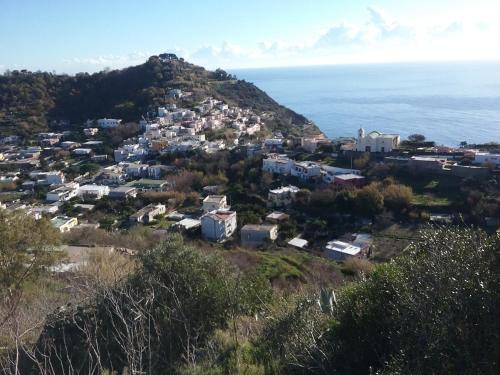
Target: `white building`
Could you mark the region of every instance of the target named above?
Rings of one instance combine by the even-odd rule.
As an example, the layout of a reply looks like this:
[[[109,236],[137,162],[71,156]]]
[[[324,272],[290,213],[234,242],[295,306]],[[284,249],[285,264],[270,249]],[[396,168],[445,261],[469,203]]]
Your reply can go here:
[[[72,151],[74,155],[90,155],[92,153],[92,149],[88,148],[77,148]]]
[[[50,191],[46,195],[46,200],[50,202],[61,202],[70,200],[78,195],[78,191],[79,185],[75,183],[73,183],[62,186]]]
[[[122,120],[120,119],[112,119],[105,118],[101,119],[98,119],[97,121],[97,125],[100,127],[104,129],[116,128],[117,127],[121,124]]]
[[[269,173],[274,173],[284,175],[289,175],[294,164],[294,161],[290,159],[285,155],[275,154],[270,154],[267,159],[263,159],[263,165],[262,170]]]
[[[148,150],[140,145],[138,144],[126,144],[119,148],[114,151],[114,158],[116,162],[125,161],[125,160],[132,161],[138,161],[144,159],[148,154]]]
[[[90,184],[88,185],[84,185],[79,187],[78,192],[78,196],[85,198],[100,199],[105,196],[109,195],[110,189],[108,186],[102,185],[98,185]]]
[[[218,211],[213,211],[204,215],[201,217],[202,235],[205,239],[218,242],[222,242],[228,239],[233,234],[237,227],[236,211],[220,210]]]
[[[268,194],[268,200],[267,205],[272,208],[275,207],[284,207],[290,205],[295,199],[296,194],[299,190],[299,188],[291,185],[286,187],[281,187],[277,189],[270,190]]]
[[[500,165],[500,154],[493,154],[485,152],[476,152],[474,156],[474,163],[477,164],[491,163],[496,165]]]
[[[387,134],[381,133],[377,131],[373,131],[365,135],[364,129],[360,128],[358,132],[358,138],[354,146],[354,151],[365,152],[390,152],[398,147],[400,142],[400,136],[396,134]]]
[[[319,164],[312,162],[305,161],[303,162],[295,162],[291,170],[291,175],[299,178],[302,180],[306,181],[321,175],[321,168]]]
[[[43,184],[50,185],[57,184],[55,185],[63,184],[65,181],[65,177],[63,172],[59,171],[54,171],[44,172],[38,171],[34,171],[29,173],[29,175],[31,179],[35,180],[37,184]]]
[[[340,175],[346,174],[350,174],[361,175],[361,171],[359,170],[354,169],[342,168],[330,166],[322,166],[322,174],[323,182],[329,184],[334,182],[335,176]]]
[[[227,204],[227,197],[224,195],[208,195],[207,197],[203,199],[203,212],[206,213],[213,211],[222,210],[227,210],[230,208]]]
[[[130,177],[138,178],[140,177],[144,177],[148,175],[148,170],[149,166],[148,164],[132,163],[124,163],[123,165],[123,169],[126,174]]]
[[[361,255],[361,248],[358,246],[344,242],[336,240],[327,243],[325,250],[325,255],[329,258],[339,261],[342,261],[354,257]]]

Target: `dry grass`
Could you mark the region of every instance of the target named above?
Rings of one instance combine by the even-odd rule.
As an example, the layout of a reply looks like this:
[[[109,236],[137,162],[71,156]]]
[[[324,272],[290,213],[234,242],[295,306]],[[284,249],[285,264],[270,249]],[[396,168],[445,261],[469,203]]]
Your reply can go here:
[[[354,276],[369,275],[373,270],[374,266],[368,259],[364,258],[350,258],[345,260],[343,264],[342,271],[345,274]]]
[[[88,255],[88,259],[77,271],[78,275],[82,276],[93,283],[102,284],[112,284],[125,278],[131,274],[137,268],[137,263],[132,256],[115,251],[102,250],[96,249],[90,249]]]

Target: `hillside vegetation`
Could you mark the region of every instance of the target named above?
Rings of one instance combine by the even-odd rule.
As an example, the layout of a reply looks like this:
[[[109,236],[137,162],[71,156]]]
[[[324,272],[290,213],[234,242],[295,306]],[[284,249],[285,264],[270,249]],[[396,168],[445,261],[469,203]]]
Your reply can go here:
[[[179,88],[193,94],[182,99],[177,105],[192,105],[210,95],[231,105],[254,109],[258,113],[264,114],[267,125],[272,130],[276,129],[289,134],[301,134],[304,128],[310,131],[318,132],[316,127],[308,123],[306,118],[280,105],[253,84],[239,80],[219,69],[213,72],[176,58],[166,59],[160,56],[151,56],[144,64],[119,70],[103,71],[93,74],[79,73],[74,76],[44,72],[13,71],[0,75],[0,134],[8,134],[29,135],[35,132],[46,131],[62,121],[72,124],[82,124],[85,120],[106,117],[120,118],[126,121],[138,121],[141,117],[156,112],[156,107],[174,101],[166,96],[171,88]]]
[[[203,251],[186,243],[180,235],[171,235],[156,246],[138,254],[128,273],[119,278],[96,279],[88,284],[84,299],[60,308],[47,316],[38,337],[28,341],[10,310],[1,310],[5,340],[14,342],[0,352],[0,367],[5,374],[56,374],[69,373],[102,374],[454,374],[498,374],[499,307],[498,260],[499,238],[497,234],[488,235],[476,229],[461,227],[428,227],[407,251],[392,261],[370,269],[351,282],[336,289],[302,289],[283,293],[272,288],[269,280],[271,263],[264,268],[242,269],[227,261],[227,250]],[[4,280],[2,290],[23,290]],[[4,322],[15,322],[10,331]],[[8,292],[3,301],[13,300]],[[282,257],[298,265],[294,259]],[[47,242],[41,238],[33,243]]]

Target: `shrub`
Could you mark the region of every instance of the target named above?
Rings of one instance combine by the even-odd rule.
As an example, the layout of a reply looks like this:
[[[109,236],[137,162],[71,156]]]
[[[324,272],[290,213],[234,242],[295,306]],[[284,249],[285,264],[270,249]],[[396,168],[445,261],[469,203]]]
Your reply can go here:
[[[366,186],[359,190],[356,197],[356,205],[359,212],[367,216],[373,216],[379,213],[383,210],[384,200],[384,196],[380,191],[378,185],[372,183],[372,184]]]
[[[383,191],[384,200],[384,204],[389,208],[400,212],[408,209],[410,206],[413,199],[413,192],[411,188],[407,186],[393,183],[386,186]]]

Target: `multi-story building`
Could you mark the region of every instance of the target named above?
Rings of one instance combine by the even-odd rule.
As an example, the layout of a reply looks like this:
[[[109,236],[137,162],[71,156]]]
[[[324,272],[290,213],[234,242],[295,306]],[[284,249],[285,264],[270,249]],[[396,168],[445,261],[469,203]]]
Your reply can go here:
[[[293,176],[297,177],[302,180],[307,181],[321,176],[321,168],[319,164],[312,162],[305,161],[303,162],[295,162],[292,167],[290,173]]]
[[[88,184],[90,185],[84,185],[79,187],[78,192],[78,196],[82,197],[83,198],[100,199],[107,195],[109,195],[110,189],[108,186],[102,185]]]
[[[267,205],[272,208],[289,206],[295,199],[296,194],[299,190],[299,188],[291,185],[286,187],[281,187],[277,189],[273,189],[269,191],[268,196],[268,200]]]
[[[79,185],[76,183],[73,183],[62,186],[50,191],[46,195],[46,200],[50,202],[60,202],[67,201],[77,196],[78,194]]]
[[[205,239],[218,242],[222,242],[228,239],[235,231],[237,227],[236,211],[220,210],[218,211],[214,211],[207,213],[201,217],[202,235]]]
[[[229,209],[229,208],[227,204],[227,197],[224,195],[209,195],[203,199],[203,209],[204,213],[207,213],[216,210],[225,210]]]
[[[286,175],[290,174],[292,168],[294,163],[294,161],[290,159],[285,155],[275,154],[271,154],[265,159],[263,159],[263,166],[262,168],[264,172]]]

